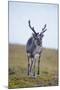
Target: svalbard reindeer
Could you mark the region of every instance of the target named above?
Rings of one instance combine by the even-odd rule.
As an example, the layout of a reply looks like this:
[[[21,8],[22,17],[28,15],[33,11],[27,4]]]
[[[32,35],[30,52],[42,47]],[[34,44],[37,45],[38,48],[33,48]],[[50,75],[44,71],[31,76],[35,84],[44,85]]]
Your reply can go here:
[[[31,27],[31,24],[29,19],[28,23],[30,28],[33,32],[33,34],[29,39],[27,42],[26,49],[28,60],[28,75],[32,75],[35,76],[36,70],[36,60],[38,64],[37,67],[37,75],[39,75],[39,70],[40,66],[39,68],[40,64],[40,59],[42,51],[42,39],[44,35],[44,33],[47,29],[46,28],[46,23],[42,29],[41,33],[36,33],[35,29],[33,28],[35,27]],[[37,58],[38,56],[38,60]]]

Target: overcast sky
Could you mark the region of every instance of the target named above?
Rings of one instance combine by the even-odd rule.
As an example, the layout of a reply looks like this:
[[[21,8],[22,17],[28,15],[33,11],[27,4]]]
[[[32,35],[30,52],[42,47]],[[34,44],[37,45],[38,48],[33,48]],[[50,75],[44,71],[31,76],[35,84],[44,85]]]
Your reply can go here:
[[[31,38],[32,32],[28,25],[28,21],[30,18],[31,22],[31,25],[34,26],[34,27],[36,31],[37,32],[41,32],[42,28],[43,28],[44,24],[47,24],[47,30],[44,35],[45,35],[43,39],[43,47],[53,48],[57,49],[58,47],[58,5],[49,4],[45,4],[31,3],[14,2],[13,2],[9,2],[9,43],[25,44],[26,44],[28,39],[29,39],[30,36]]]

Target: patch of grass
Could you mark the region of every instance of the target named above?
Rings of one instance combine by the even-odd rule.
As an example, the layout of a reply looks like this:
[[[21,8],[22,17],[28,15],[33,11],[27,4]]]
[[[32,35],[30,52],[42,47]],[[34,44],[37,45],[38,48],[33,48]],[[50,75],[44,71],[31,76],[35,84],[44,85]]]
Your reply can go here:
[[[35,77],[37,78],[29,77],[27,75],[27,62],[28,64],[27,59],[26,53],[25,46],[19,45],[11,45],[10,43],[9,48],[9,88],[21,88],[25,87],[23,88],[28,87],[43,86],[54,86],[58,85],[58,73],[57,75],[58,69],[58,61],[57,56],[58,58],[57,50],[49,49],[44,49],[40,60],[40,76]]]
[[[11,80],[9,83],[9,88],[19,88],[17,87],[22,88],[28,87],[41,86],[49,86],[58,85],[57,80],[58,79],[54,79],[50,76],[46,77],[45,75],[45,77],[41,76],[34,78],[26,76],[28,77],[25,77],[17,78],[17,76],[12,79]]]

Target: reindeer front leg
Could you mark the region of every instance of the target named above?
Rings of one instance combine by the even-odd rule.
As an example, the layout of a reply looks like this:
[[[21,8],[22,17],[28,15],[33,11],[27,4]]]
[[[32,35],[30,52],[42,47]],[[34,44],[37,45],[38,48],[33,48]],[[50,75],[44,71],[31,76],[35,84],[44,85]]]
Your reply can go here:
[[[33,58],[31,58],[30,70],[30,73],[32,73],[33,65]]]
[[[33,76],[35,76],[35,71],[36,59],[34,59],[33,71]]]
[[[28,57],[28,74],[29,76],[30,67],[29,56]]]
[[[40,70],[40,56],[39,54],[38,65],[38,70],[37,74],[39,75],[40,74],[39,70],[40,72],[39,68]]]

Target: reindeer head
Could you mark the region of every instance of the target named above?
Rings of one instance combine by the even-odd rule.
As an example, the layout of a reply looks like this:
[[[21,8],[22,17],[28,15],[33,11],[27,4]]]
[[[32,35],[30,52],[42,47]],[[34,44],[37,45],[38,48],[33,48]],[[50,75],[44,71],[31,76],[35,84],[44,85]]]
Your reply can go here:
[[[34,38],[36,43],[39,45],[42,43],[42,39],[44,35],[44,33],[47,29],[46,28],[46,23],[42,29],[42,32],[39,34],[38,32],[37,34],[35,30],[34,27],[31,27],[30,19],[28,22],[30,29],[34,32],[33,35]]]

